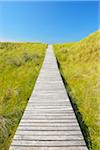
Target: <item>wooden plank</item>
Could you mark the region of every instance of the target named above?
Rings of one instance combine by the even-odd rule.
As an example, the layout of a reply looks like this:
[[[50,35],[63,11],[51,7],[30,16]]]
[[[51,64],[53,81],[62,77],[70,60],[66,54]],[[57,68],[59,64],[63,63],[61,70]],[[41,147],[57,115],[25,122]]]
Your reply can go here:
[[[57,126],[56,127],[54,126],[46,126],[48,127],[44,126],[35,126],[37,127],[31,126],[25,126],[27,125],[23,126],[19,125],[18,129],[16,130],[24,131],[22,130],[27,131],[37,131],[35,130],[40,131],[38,130],[43,131],[44,130],[45,131],[49,131],[47,130],[52,131],[50,130],[55,131],[68,131],[66,130],[76,131],[80,130],[79,126],[62,126],[64,127],[60,126],[61,127]]]
[[[55,116],[59,117],[57,116],[65,117],[63,116],[68,117],[66,116],[70,117],[68,116],[74,116],[75,117],[74,113],[63,114],[59,113],[60,114],[56,114],[52,113],[54,114],[51,114],[47,113],[49,114],[43,113],[45,114],[41,113],[43,114],[39,113],[36,113],[36,114],[32,112],[28,111],[30,112],[26,112],[22,115],[25,116],[31,116],[29,115],[33,116],[37,116],[35,117],[40,116],[40,117],[43,116],[51,116],[55,117],[53,116],[57,117]]]
[[[67,109],[55,108],[57,109],[53,108],[49,109],[47,108],[41,109],[43,108],[39,109],[41,108],[26,108],[27,111],[32,110],[34,110],[34,112],[37,111],[39,112],[44,111],[53,111],[51,112],[60,111],[58,112],[62,111],[65,111],[66,113],[66,110],[72,110],[72,108],[70,107],[65,108]]]
[[[19,130],[17,130],[15,135],[18,135],[16,134],[21,135],[33,135],[31,136],[39,135],[43,135],[44,137],[44,135],[48,136],[52,135],[53,137],[53,135],[62,136],[60,135],[64,136],[65,134],[65,136],[74,135],[80,135],[78,136],[82,135],[81,132],[82,131],[73,131],[75,132],[68,130],[67,132],[63,131],[51,131],[53,130],[49,131],[23,131],[23,132]]]
[[[61,100],[66,99],[66,94],[63,94],[61,97],[61,94],[57,94],[56,91],[54,95],[54,93],[48,93],[44,94],[40,93],[40,94],[34,92],[34,93],[31,97],[31,99],[36,99],[41,100],[42,99],[51,100],[55,100],[59,101],[60,98],[60,100],[63,99]]]
[[[59,122],[64,123],[68,123],[77,122],[76,119],[69,119],[61,120],[63,119],[50,120],[51,119],[47,120],[48,119],[41,120],[43,119],[40,120],[36,119],[36,120],[25,118],[27,119],[22,119],[21,122],[30,122],[37,123],[35,122],[40,123],[41,122],[42,123],[46,122],[51,123],[58,123]]]
[[[33,109],[31,110],[27,110],[23,113],[26,114],[30,114],[37,115],[37,114],[41,115],[45,114],[43,115],[51,115],[49,114],[54,115],[61,115],[66,116],[74,114],[74,112],[70,111],[72,110],[64,111],[63,110],[59,112],[58,109],[56,112],[56,110],[52,112],[51,112],[50,108],[49,110],[40,111],[42,110],[38,111],[37,111]],[[66,113],[67,113],[67,114],[66,115]]]
[[[38,147],[40,146],[36,147],[32,146],[28,147],[24,146],[20,146],[20,150],[87,150],[86,146],[76,146],[72,147],[74,146],[70,146],[64,147],[66,146],[60,147]],[[11,145],[10,150],[19,150],[19,146],[12,146]]]
[[[41,116],[60,116],[64,117],[65,115],[65,117],[70,116],[74,116],[76,115],[72,112],[71,111],[67,112],[67,111],[64,113],[59,112],[57,113],[53,112],[55,113],[51,112],[53,113],[48,113],[46,114],[45,112],[41,114],[41,112],[39,113],[35,113],[34,110],[32,111],[25,111],[23,115],[24,116],[25,115],[38,116],[36,115]]]
[[[71,124],[65,123],[53,123],[55,124],[51,123],[46,122],[48,123],[40,123],[42,122],[38,123],[27,123],[29,122],[22,123],[20,122],[19,126],[25,126],[23,125],[33,126],[37,126],[35,127],[41,126],[45,126],[43,127],[47,126],[52,127],[50,126],[55,127],[53,126],[57,127],[57,126],[61,127],[65,126],[63,127],[72,126],[78,126],[78,123],[76,122],[73,123],[73,121]]]
[[[45,119],[50,120],[50,119],[53,120],[55,119],[56,120],[60,119],[58,120],[62,119],[61,120],[71,119],[73,119],[71,120],[76,119],[74,115],[69,116],[71,115],[65,116],[61,115],[63,116],[59,115],[24,115],[22,119],[29,118],[29,119],[40,120],[47,120]]]
[[[30,109],[32,106],[33,110],[34,108],[45,109],[57,109],[55,108],[60,109],[72,108],[70,104],[68,105],[45,105],[47,106],[43,105],[42,106],[40,105],[41,106],[37,105],[31,105],[33,104],[29,105],[28,103],[27,108],[29,106]]]
[[[50,147],[55,146],[82,146],[80,145],[85,146],[85,144],[83,140],[79,140],[75,141],[74,140],[70,141],[35,141],[21,140],[13,140],[12,145],[17,145],[21,146],[19,145],[24,146],[39,146],[43,147],[41,146],[45,147],[45,146],[49,147],[52,146]]]
[[[40,136],[38,135],[34,136],[24,135],[15,135],[15,139],[20,140],[29,140],[27,141],[31,140],[36,141],[34,140],[45,141],[51,141],[49,140],[53,141],[51,140],[56,141],[68,141],[72,140],[70,141],[75,140],[83,140],[83,136],[79,135],[77,135],[71,136],[73,135],[65,136],[66,135],[62,136],[63,135],[59,136],[55,135],[56,136],[52,135],[54,136],[49,136],[43,135],[45,136],[41,135]]]
[[[66,109],[62,110],[61,108],[59,112],[59,109],[52,109],[52,112],[51,109],[43,109],[45,110],[41,109],[40,110],[36,109],[33,109],[29,110],[31,109],[26,109],[25,112],[32,112],[37,113],[37,112],[41,113],[39,112],[44,113],[44,112],[47,113],[60,113],[58,114],[63,113],[68,113],[72,112],[72,109],[71,109],[64,110]]]
[[[70,106],[70,103],[66,103],[65,101],[65,103],[61,102],[62,103],[56,102],[57,103],[47,102],[30,102],[30,104],[29,102],[27,106],[31,106],[30,105],[34,107],[35,106],[58,106],[56,107],[61,106],[65,106],[63,107],[67,106]]]

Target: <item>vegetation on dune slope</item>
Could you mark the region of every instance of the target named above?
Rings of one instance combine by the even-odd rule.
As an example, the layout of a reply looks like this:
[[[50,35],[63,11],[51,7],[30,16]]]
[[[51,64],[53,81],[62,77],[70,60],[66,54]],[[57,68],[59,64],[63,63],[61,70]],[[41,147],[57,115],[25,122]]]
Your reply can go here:
[[[57,44],[54,45],[55,55],[56,53],[57,58],[62,70],[64,78],[68,84],[71,90],[70,94],[72,98],[74,103],[76,103],[78,108],[82,115],[85,123],[88,126],[91,139],[92,143],[92,149],[95,150],[100,150],[100,115],[99,117],[100,111],[100,77],[100,31],[96,31],[96,32],[90,35],[84,39],[78,42],[73,43]]]
[[[30,96],[40,69],[44,58],[45,52],[47,45],[43,44],[35,43],[4,43],[0,42],[0,150],[8,150],[11,140],[15,132],[22,115],[23,112]]]

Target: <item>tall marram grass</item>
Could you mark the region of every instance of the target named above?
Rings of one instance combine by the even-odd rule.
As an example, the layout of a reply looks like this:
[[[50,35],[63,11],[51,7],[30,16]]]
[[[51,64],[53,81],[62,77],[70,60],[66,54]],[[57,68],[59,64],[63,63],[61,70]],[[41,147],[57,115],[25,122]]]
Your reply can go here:
[[[54,45],[55,55],[56,53],[57,58],[62,70],[64,77],[64,78],[68,84],[71,90],[70,94],[73,99],[74,103],[76,103],[85,123],[88,127],[91,139],[92,145],[92,149],[95,150],[100,150],[100,31],[96,31],[96,32],[90,35],[84,39],[78,42],[72,43],[58,44]]]
[[[32,91],[37,77],[43,61],[47,45],[38,43],[6,43],[0,42],[0,150],[8,150],[10,144],[15,132],[22,115],[27,103]]]

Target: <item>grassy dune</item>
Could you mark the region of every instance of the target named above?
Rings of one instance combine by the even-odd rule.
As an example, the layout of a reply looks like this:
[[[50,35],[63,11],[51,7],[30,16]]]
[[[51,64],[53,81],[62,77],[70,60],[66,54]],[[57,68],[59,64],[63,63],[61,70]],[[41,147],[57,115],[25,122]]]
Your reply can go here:
[[[22,115],[23,112],[27,103],[33,88],[44,58],[45,52],[47,45],[43,44],[35,43],[4,43],[0,42],[0,150],[8,150],[11,140],[15,132]]]
[[[56,54],[59,64],[60,62],[61,69],[63,73],[64,78],[67,82],[71,90],[70,94],[73,99],[73,102],[77,104],[78,108],[82,115],[85,123],[88,126],[91,139],[92,143],[92,149],[95,150],[100,150],[100,115],[99,117],[100,111],[100,31],[97,31],[84,39],[78,42],[73,43],[57,44],[54,45],[55,54]]]

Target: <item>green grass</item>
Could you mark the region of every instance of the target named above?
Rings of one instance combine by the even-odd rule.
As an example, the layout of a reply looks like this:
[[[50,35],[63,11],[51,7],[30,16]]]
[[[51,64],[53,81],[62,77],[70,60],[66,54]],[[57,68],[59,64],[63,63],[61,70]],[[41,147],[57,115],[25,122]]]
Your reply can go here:
[[[62,70],[64,78],[67,82],[71,90],[70,94],[73,100],[73,103],[76,103],[85,123],[88,127],[92,143],[92,149],[95,150],[100,150],[100,115],[99,117],[100,111],[100,31],[96,31],[96,32],[90,35],[84,39],[78,42],[73,43],[55,44],[54,47],[55,53]]]
[[[10,144],[15,132],[22,115],[32,91],[37,77],[43,61],[47,45],[46,44],[34,43],[6,43],[0,42],[0,150],[8,150]]]

